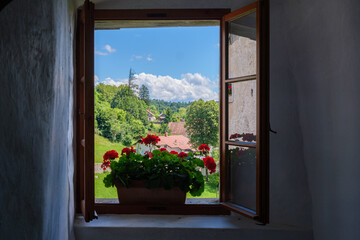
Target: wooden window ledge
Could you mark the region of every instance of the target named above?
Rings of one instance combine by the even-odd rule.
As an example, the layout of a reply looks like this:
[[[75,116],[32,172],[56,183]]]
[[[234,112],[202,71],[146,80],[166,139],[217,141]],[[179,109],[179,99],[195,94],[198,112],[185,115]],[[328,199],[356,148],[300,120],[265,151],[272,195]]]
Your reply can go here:
[[[165,239],[178,240],[203,239],[210,240],[221,239],[232,240],[239,239],[243,240],[272,239],[283,240],[281,239],[304,240],[313,240],[313,235],[312,230],[303,228],[272,224],[265,225],[258,225],[246,218],[241,216],[205,216],[171,215],[117,215],[106,214],[99,215],[99,219],[86,223],[81,215],[76,216],[74,225],[74,229],[76,240],[104,240],[123,239],[160,240]]]

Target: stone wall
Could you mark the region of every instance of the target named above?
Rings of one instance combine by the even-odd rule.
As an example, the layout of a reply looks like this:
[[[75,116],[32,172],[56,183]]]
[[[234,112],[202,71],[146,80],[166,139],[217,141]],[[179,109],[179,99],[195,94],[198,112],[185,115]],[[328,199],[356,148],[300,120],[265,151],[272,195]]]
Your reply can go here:
[[[360,221],[359,217],[360,209],[360,165],[358,148],[360,141],[360,80],[360,53],[359,49],[360,35],[360,2],[356,0],[330,1],[326,0],[310,1],[312,0],[294,1],[273,0],[271,6],[271,127],[278,131],[278,135],[272,135],[271,142],[272,160],[285,167],[290,165],[297,164],[299,169],[295,172],[288,171],[272,180],[279,182],[292,180],[300,171],[305,172],[309,183],[311,193],[314,239],[343,240],[360,239]],[[271,191],[280,191],[279,186],[274,186]],[[272,169],[271,175],[275,176],[276,170]],[[293,192],[288,192],[290,201]],[[297,198],[306,198],[301,193]],[[278,150],[276,145],[281,146],[282,151]],[[302,156],[291,154],[300,152]],[[299,141],[295,144],[296,137]]]
[[[73,175],[74,169],[73,146],[73,55],[74,7],[70,1],[44,0],[12,0],[0,13],[0,74],[1,81],[0,96],[0,107],[2,114],[0,121],[0,154],[1,158],[0,177],[1,188],[0,193],[0,239],[44,239],[61,240],[72,238],[73,234],[74,204],[74,188]]]

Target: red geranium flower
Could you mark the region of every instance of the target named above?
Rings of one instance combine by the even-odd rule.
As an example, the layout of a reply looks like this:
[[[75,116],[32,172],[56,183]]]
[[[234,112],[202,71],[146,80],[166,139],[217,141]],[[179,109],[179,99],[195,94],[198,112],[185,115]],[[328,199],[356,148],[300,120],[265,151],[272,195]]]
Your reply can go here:
[[[203,157],[204,164],[208,169],[210,172],[210,174],[214,173],[216,170],[216,164],[213,158],[211,157],[205,157],[204,159]]]
[[[208,145],[206,144],[202,144],[197,148],[201,151],[206,151],[206,152],[210,151],[210,149]]]
[[[158,136],[154,135],[147,135],[147,137],[143,138],[142,139],[141,144],[149,145],[151,144],[156,145],[160,140],[160,138]]]
[[[110,167],[110,160],[104,160],[102,165],[101,166],[102,169],[105,170],[106,170],[107,167]]]
[[[114,150],[109,150],[111,151],[107,151],[103,156],[103,159],[104,161],[110,159],[114,159],[119,157],[118,153]]]
[[[182,152],[177,155],[177,156],[181,158],[184,158],[188,156],[188,154],[184,152]]]
[[[247,134],[243,134],[242,138],[244,141],[253,142],[251,141],[256,141],[256,136],[254,134],[250,133],[245,133]]]
[[[150,158],[154,157],[152,156],[154,155],[150,152],[146,151],[144,154],[148,156]]]
[[[234,133],[236,134],[232,134],[230,137],[230,139],[236,139],[242,137],[242,134]]]
[[[178,155],[178,152],[174,151],[170,151],[170,154]]]
[[[127,148],[123,148],[121,154],[122,155],[125,153],[128,157],[132,151],[133,152],[135,153],[136,152],[132,146],[131,149]]]
[[[159,149],[161,152],[166,151],[168,150],[165,148],[161,148]]]

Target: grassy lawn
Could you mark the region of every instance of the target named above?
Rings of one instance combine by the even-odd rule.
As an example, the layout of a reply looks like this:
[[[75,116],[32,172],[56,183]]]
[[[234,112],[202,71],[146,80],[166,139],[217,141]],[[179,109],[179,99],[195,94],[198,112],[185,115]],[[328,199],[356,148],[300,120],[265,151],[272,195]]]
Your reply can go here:
[[[108,140],[108,139],[103,137],[96,134],[95,135],[95,163],[102,163],[103,161],[103,155],[104,155],[106,151],[112,150],[116,150],[120,155],[121,151],[124,147],[121,143],[113,143]]]
[[[104,185],[103,180],[107,173],[97,173],[95,179],[95,198],[117,198],[117,191],[115,187],[111,188],[106,188]],[[190,198],[216,198],[220,196],[216,193],[216,186],[212,183],[211,178],[209,183],[205,182],[205,190],[200,197],[195,197],[191,196],[188,192],[187,197]]]

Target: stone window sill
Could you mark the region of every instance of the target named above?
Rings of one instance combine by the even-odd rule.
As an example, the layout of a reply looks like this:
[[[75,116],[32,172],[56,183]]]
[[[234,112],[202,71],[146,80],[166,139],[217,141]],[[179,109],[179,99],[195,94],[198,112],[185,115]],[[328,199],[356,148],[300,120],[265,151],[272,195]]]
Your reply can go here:
[[[312,240],[312,230],[303,228],[280,225],[270,224],[264,226],[255,224],[255,223],[241,216],[199,216],[177,215],[117,215],[105,214],[99,216],[99,218],[87,223],[84,221],[82,216],[76,216],[74,227],[76,240],[85,240],[130,239],[158,240],[165,239],[177,240],[202,239],[210,240],[221,239],[231,240],[240,239],[249,239],[253,240],[260,239],[273,239],[280,240],[284,239],[301,240]]]

